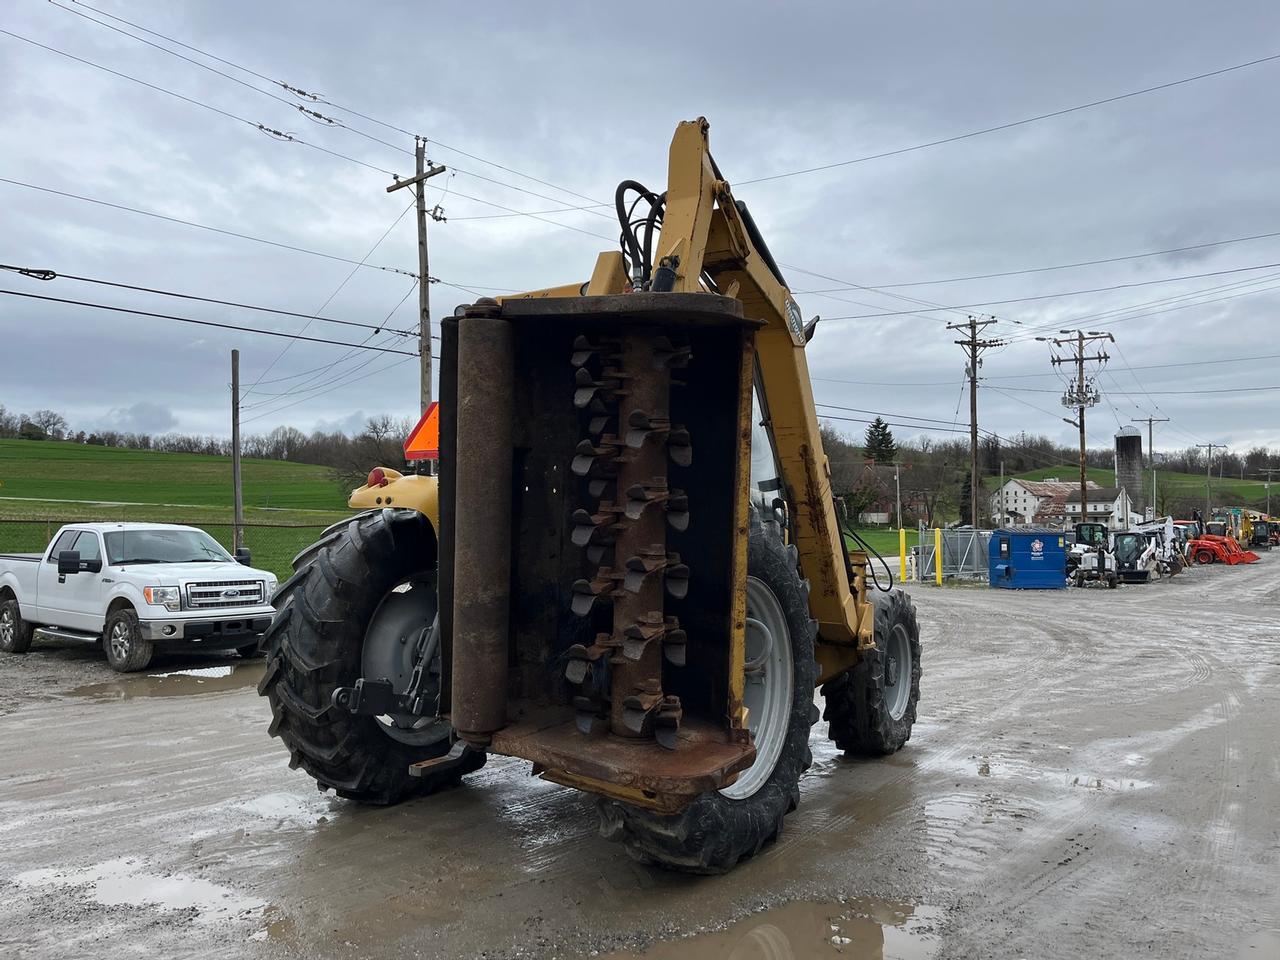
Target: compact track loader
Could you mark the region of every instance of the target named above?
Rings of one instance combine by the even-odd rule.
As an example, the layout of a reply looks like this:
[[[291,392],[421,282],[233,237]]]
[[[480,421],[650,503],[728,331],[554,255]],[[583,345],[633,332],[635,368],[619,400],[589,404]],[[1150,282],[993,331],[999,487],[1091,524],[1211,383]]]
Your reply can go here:
[[[525,759],[542,778],[598,795],[602,831],[639,858],[690,872],[723,872],[777,837],[809,763],[815,687],[821,686],[832,740],[848,753],[884,756],[904,746],[915,719],[922,666],[915,606],[898,589],[868,590],[868,554],[843,546],[804,353],[811,334],[746,206],[735,199],[708,150],[707,122],[680,123],[670,148],[668,187],[659,193],[625,180],[615,194],[622,250],[600,254],[589,281],[466,305],[441,324],[440,467],[438,480],[376,469],[351,501],[370,510],[332,529],[295,560],[295,575],[278,590],[261,690],[272,702],[272,732],[319,785],[354,800],[383,804],[453,784],[493,753]]]

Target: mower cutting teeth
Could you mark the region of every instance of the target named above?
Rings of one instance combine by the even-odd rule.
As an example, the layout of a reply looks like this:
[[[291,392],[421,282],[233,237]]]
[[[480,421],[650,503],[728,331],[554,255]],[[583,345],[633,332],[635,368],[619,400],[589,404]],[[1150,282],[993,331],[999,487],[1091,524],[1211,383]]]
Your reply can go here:
[[[663,367],[670,369],[687,366],[691,358],[691,348],[687,345],[676,345],[667,337],[660,336],[655,338],[654,343],[655,362]]]
[[[665,636],[669,629],[675,629],[676,622],[674,617],[665,618],[660,611],[652,611],[623,630],[622,655],[631,661],[639,661],[650,643]]]
[[[564,675],[568,681],[576,685],[582,685],[591,673],[594,663],[612,650],[612,645],[608,643],[609,634],[600,634],[590,647],[579,644],[572,645],[567,652],[567,661]]]
[[[625,726],[631,733],[637,736],[643,735],[651,730],[650,716],[655,713],[656,709],[664,700],[659,690],[648,690],[627,696],[623,701],[622,719]]]
[[[575,724],[578,730],[585,735],[603,733],[606,728],[605,720],[602,714],[602,705],[597,699],[586,696],[578,696],[573,699],[573,705],[575,709]]]
[[[571,463],[571,471],[576,475],[582,477],[588,476],[599,464],[617,458],[620,451],[615,443],[610,442],[613,438],[605,436],[599,446],[588,439],[581,441],[575,450],[575,455]]]
[[[571,535],[572,542],[579,547],[587,547],[591,545],[607,546],[613,542],[613,535],[617,528],[617,509],[607,503],[601,503],[599,512],[593,515],[584,509],[575,510],[572,518],[574,525]]]
[[[663,654],[666,661],[674,666],[681,667],[685,666],[687,661],[686,655],[687,651],[687,636],[685,631],[681,629],[672,629],[667,631],[663,641]]]
[[[688,507],[688,497],[681,490],[672,490],[666,502],[667,520],[673,529],[684,533],[688,528],[690,519]]]
[[[601,568],[594,580],[578,579],[573,583],[572,590],[571,611],[579,616],[584,617],[589,614],[597,598],[608,595],[612,591],[614,584],[612,577],[612,571],[606,568]]]
[[[624,590],[634,594],[640,592],[646,579],[652,574],[662,570],[667,566],[668,556],[662,546],[655,544],[636,555],[627,558],[624,565],[626,571],[622,585]]]
[[[650,436],[666,434],[672,427],[668,419],[651,417],[643,410],[633,410],[628,417],[628,428],[625,435],[626,446],[633,449],[640,449]]]
[[[688,430],[681,426],[673,425],[667,435],[667,452],[672,462],[679,466],[686,467],[691,466],[691,442]]]
[[[596,380],[590,371],[584,367],[579,367],[575,374],[575,382],[574,405],[580,409],[586,408],[593,400],[598,398],[609,403],[617,396],[621,383],[621,375],[617,370],[605,369],[600,380]]]
[[[632,484],[626,491],[627,498],[624,508],[625,516],[631,520],[639,520],[647,507],[651,504],[661,504],[667,501],[670,495],[665,478],[655,477],[645,483]]]
[[[619,358],[618,351],[619,343],[615,340],[604,340],[596,342],[584,335],[579,335],[574,339],[571,363],[576,368],[582,367],[599,355],[603,360],[616,362]]]
[[[659,745],[669,750],[675,750],[677,746],[679,729],[682,718],[682,709],[680,699],[675,696],[666,696],[656,710],[653,723],[653,730],[654,736]]]

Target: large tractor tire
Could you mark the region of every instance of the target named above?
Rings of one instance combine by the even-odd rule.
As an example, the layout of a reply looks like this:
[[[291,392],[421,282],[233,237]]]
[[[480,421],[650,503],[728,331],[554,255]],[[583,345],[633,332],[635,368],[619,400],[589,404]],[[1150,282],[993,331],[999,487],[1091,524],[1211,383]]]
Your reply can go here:
[[[826,703],[824,718],[829,724],[829,736],[843,752],[865,756],[883,756],[896,752],[909,740],[915,720],[920,691],[921,649],[915,606],[903,591],[896,589],[889,592],[877,592],[870,595],[875,607],[875,633],[876,649],[863,655],[857,664],[824,684],[822,690]]]
[[[22,618],[19,604],[16,598],[10,597],[0,601],[0,652],[19,654],[29,651],[33,635],[33,627]]]
[[[600,828],[603,837],[622,842],[634,858],[684,872],[706,874],[725,872],[780,836],[784,817],[798,805],[800,777],[813,761],[808,741],[811,727],[818,717],[812,696],[816,675],[814,644],[817,624],[808,613],[808,583],[800,578],[795,547],[785,545],[777,522],[764,522],[753,512],[749,536],[747,592],[747,670],[745,699],[749,709],[748,722],[757,747],[757,759],[730,787],[700,796],[680,814],[665,815],[609,799],[599,800]]]
[[[428,521],[415,511],[386,509],[364,514],[331,531],[294,560],[294,575],[280,587],[275,599],[277,613],[262,640],[268,663],[258,691],[270,700],[273,718],[268,732],[280,737],[291,753],[290,767],[302,767],[323,789],[332,789],[341,797],[379,806],[456,785],[461,775],[483,765],[484,754],[472,754],[464,765],[414,778],[408,773],[411,764],[443,755],[451,748],[449,723],[434,717],[378,717],[353,714],[332,704],[333,692],[363,677],[390,679],[397,694],[406,691],[414,663],[415,637],[436,623],[436,543]],[[437,691],[440,676],[437,652],[431,675]]]

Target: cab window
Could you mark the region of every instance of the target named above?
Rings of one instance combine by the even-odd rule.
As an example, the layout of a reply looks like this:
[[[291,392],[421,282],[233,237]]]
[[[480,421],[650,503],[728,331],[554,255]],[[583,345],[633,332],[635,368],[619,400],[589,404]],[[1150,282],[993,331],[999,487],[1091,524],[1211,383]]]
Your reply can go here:
[[[71,549],[79,551],[81,561],[99,561],[101,557],[98,535],[91,531],[83,531],[79,535]]]
[[[58,556],[61,552],[68,551],[73,549],[72,544],[81,531],[72,530],[68,530],[63,532],[59,535],[52,548],[46,561],[47,563],[56,564]]]

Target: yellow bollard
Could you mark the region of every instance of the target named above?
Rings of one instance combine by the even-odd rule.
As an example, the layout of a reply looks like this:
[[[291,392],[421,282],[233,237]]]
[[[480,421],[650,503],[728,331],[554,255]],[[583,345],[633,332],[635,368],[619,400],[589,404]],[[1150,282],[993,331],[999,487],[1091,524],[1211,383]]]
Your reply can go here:
[[[907,560],[906,533],[905,528],[900,528],[899,535],[900,582],[905,582],[907,577]]]
[[[934,528],[935,552],[935,580],[937,585],[941,586],[943,582],[943,575],[942,568],[943,564],[942,541],[942,532],[940,528]]]

